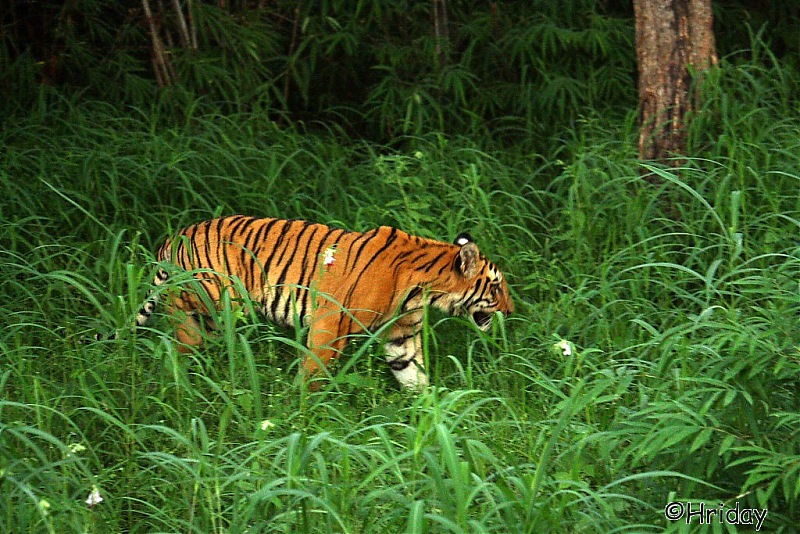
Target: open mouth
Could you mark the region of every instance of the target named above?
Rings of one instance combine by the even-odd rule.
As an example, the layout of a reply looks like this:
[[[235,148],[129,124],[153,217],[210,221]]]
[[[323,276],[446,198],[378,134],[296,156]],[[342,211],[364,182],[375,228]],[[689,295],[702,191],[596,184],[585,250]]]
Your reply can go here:
[[[479,311],[472,313],[473,320],[477,325],[480,329],[486,329],[490,326],[492,319],[492,314]]]

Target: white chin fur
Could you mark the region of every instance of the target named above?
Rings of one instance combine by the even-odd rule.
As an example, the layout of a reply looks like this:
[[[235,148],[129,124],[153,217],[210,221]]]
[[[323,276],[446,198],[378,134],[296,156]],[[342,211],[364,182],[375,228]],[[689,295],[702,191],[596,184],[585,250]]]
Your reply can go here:
[[[419,369],[419,367],[412,362],[412,363],[402,370],[392,370],[395,377],[401,385],[402,387],[416,391],[423,391],[428,385],[428,378],[426,374]]]

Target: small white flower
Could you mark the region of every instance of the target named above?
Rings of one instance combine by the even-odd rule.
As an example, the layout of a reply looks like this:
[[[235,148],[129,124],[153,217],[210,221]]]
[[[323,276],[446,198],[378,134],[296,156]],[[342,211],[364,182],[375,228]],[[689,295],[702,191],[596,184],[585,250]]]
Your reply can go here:
[[[93,488],[87,499],[85,501],[89,508],[91,508],[98,504],[104,500],[100,493],[98,488],[94,485]]]
[[[68,446],[68,448],[70,452],[70,454],[77,454],[86,450],[86,447],[80,443],[73,443]]]
[[[323,263],[326,268],[330,268],[333,264],[335,259],[334,255],[336,250],[334,246],[327,248],[324,253]]]
[[[564,356],[571,356],[572,354],[572,344],[568,341],[563,339],[555,346],[562,351]]]
[[[49,502],[48,501],[44,499],[40,499],[40,500],[37,504],[38,507],[43,515],[47,515],[51,506]]]
[[[277,425],[268,420],[263,420],[260,425],[261,430],[265,431]]]

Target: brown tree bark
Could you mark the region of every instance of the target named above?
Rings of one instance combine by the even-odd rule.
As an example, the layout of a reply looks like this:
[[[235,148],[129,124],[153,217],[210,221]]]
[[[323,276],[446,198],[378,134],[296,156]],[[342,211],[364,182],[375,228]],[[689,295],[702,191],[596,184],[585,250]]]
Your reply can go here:
[[[686,154],[686,117],[697,105],[696,94],[693,90],[693,75],[700,72],[717,62],[711,6],[711,0],[634,0],[639,102],[639,155],[642,160],[659,162],[676,166],[681,163],[679,157]]]

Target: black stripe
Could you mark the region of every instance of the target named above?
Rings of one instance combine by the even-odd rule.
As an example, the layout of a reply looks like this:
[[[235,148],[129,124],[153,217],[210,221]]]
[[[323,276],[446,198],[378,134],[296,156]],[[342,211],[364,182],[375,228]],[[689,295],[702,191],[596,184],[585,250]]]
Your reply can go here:
[[[314,260],[305,272],[305,276],[300,283],[303,288],[301,303],[299,307],[301,312],[301,320],[309,309],[309,300],[311,295],[310,286],[312,282],[312,278],[317,274],[318,264],[316,260],[319,256],[324,246],[333,246],[338,245],[342,237],[352,233],[341,229],[332,229],[320,243],[312,259]],[[340,232],[333,240],[329,241],[330,237],[335,232]]]
[[[242,227],[245,226],[250,218],[239,215],[237,216],[229,217],[229,229],[228,234],[232,243],[239,243],[238,234],[242,231]]]
[[[305,267],[308,261],[309,253],[309,248],[319,230],[330,232],[325,225],[315,224],[306,227],[298,238],[298,243],[291,257],[287,263],[279,279],[279,284],[286,284],[286,276],[290,267],[292,267],[296,260],[297,253],[301,251],[302,259],[300,274],[300,278],[288,281],[291,284],[298,285],[303,277]],[[287,297],[284,304],[283,317],[287,324],[292,303],[292,297],[294,294],[296,303],[299,293],[299,288],[294,288],[296,289],[287,291]],[[304,232],[309,228],[313,228],[305,244],[300,241]]]
[[[268,244],[270,231],[275,224],[279,222],[284,222],[279,219],[272,219],[261,226],[254,238],[253,251],[258,255],[263,247]]]
[[[330,247],[336,245],[345,233],[345,230],[328,228],[325,236],[321,238],[314,252],[306,258],[303,263],[301,275],[296,292],[300,318],[304,317],[308,309],[307,307],[310,293],[309,289],[313,277],[317,274],[318,264],[318,259],[322,251],[323,247]],[[333,239],[330,237],[337,232],[339,234]]]
[[[397,359],[398,360],[387,361],[388,366],[395,371],[401,371],[407,368],[412,362],[413,358],[407,360],[403,360]]]
[[[206,221],[202,223],[197,224],[204,224],[204,229],[205,243],[204,245],[205,257],[210,258],[211,256],[211,231],[212,221]]]
[[[431,250],[428,245],[424,245],[420,248],[414,249],[409,251],[409,254],[416,253],[414,257],[409,261],[413,264],[416,264],[417,261],[428,256]]]
[[[276,229],[279,233],[278,237],[274,245],[271,249],[265,265],[265,270],[268,274],[272,267],[273,262],[276,262],[276,265],[280,265],[280,260],[289,244],[287,237],[296,221],[282,220],[283,225],[278,229]],[[283,249],[279,248],[283,245]]]
[[[384,253],[394,242],[397,238],[397,230],[392,227],[390,233],[382,247],[376,252],[372,256],[363,267],[359,268],[357,277],[352,286],[341,303],[343,306],[348,307],[352,298],[353,293],[359,286],[361,279],[374,261]],[[339,332],[342,332],[341,326],[346,316],[344,313],[340,320],[340,327]]]
[[[202,223],[205,227],[206,251],[205,262],[201,262],[203,258],[198,258],[197,265],[198,268],[209,268],[213,270],[213,274],[204,274],[203,277],[213,277],[220,289],[223,282],[221,277],[218,273],[221,266],[219,250],[222,240],[220,227],[222,223],[221,219],[207,221]],[[211,252],[211,242],[216,239],[213,256]]]
[[[396,346],[402,346],[406,341],[415,337],[416,333],[408,334],[398,337],[389,339],[388,342],[389,343]]]
[[[236,240],[236,236],[238,227],[241,222],[239,219],[231,218],[227,218],[227,226],[224,231],[224,235],[220,230],[219,237],[220,244],[224,265],[224,269],[229,278],[225,285],[230,285],[231,283],[230,276],[238,273],[231,269],[229,252]]]
[[[287,271],[292,262],[294,257],[298,250],[300,241],[303,235],[310,226],[310,223],[303,221],[291,221],[290,228],[297,223],[301,224],[303,227],[297,236],[286,240],[286,244],[277,260],[276,267],[283,265],[284,267],[275,285],[276,295],[270,307],[271,315],[277,322],[284,322],[276,315],[278,306],[284,290],[283,285]],[[283,264],[283,259],[290,247],[292,251],[288,259]]]
[[[239,275],[245,288],[249,294],[253,293],[255,277],[255,265],[253,253],[247,246],[247,241],[251,236],[253,230],[249,230],[247,235],[244,238],[244,242],[240,246],[240,255],[239,264],[241,272]]]
[[[377,236],[377,230],[372,230],[365,233],[356,239],[356,241],[363,240],[358,248],[357,252],[353,258],[352,263],[350,262],[352,250],[356,242],[352,244],[348,251],[345,267],[345,272],[348,272],[355,268],[367,243]]]
[[[186,232],[188,228],[178,235],[175,240],[174,253],[176,264],[180,267],[186,270],[190,270],[189,260],[190,254],[189,250],[190,244],[189,246],[190,239]]]
[[[473,287],[471,292],[467,293],[460,301],[460,306],[469,307],[473,305],[479,301],[483,299],[483,290],[480,288],[485,284],[485,280],[481,277]],[[479,298],[475,298],[477,294]]]
[[[400,308],[403,311],[408,311],[408,305],[412,299],[418,296],[423,292],[423,288],[418,286],[412,289],[405,298]]]
[[[291,240],[286,238],[295,222],[296,221],[284,220],[279,220],[281,224],[280,228],[275,228],[278,233],[278,237],[268,256],[264,265],[264,269],[267,276],[267,285],[269,285],[269,273],[271,272],[274,262],[276,267],[280,265],[280,262],[287,248],[291,244]],[[280,289],[276,286],[267,288],[264,292],[263,304],[265,311],[268,315],[273,303],[280,298]]]
[[[397,238],[397,229],[392,228],[389,235],[386,240],[383,246],[376,252],[373,255],[366,263],[363,268],[359,269],[359,276],[357,282],[360,278],[369,268],[375,260],[383,254],[394,242]],[[354,287],[358,285],[356,283]]]
[[[231,259],[229,253],[236,251],[237,245],[240,246],[238,236],[241,226],[246,223],[247,218],[240,215],[236,215],[227,218],[228,225],[224,239],[221,239],[225,268],[225,272],[228,276],[224,283],[225,287],[233,286],[233,275],[241,279],[243,273],[242,268],[236,265],[232,269],[230,261]]]
[[[423,271],[427,271],[443,258],[447,253],[446,251],[440,253],[428,262],[415,268],[417,270]]]
[[[453,264],[450,262],[444,262],[443,264],[437,272],[437,276],[441,276],[446,270],[452,271],[453,269]]]
[[[198,267],[194,265],[202,258],[199,250],[196,239],[197,232],[199,231],[199,225],[193,225],[186,229],[181,240],[181,243],[186,254],[186,262],[182,267],[186,270],[194,270]],[[206,284],[204,275],[196,274],[193,276],[202,284]],[[181,288],[181,298],[186,300],[188,293],[186,290]]]
[[[214,253],[208,255],[208,264],[215,266],[223,266],[221,246],[223,246],[223,241],[222,237],[224,220],[223,218],[219,218],[213,221],[209,221],[207,231],[207,237],[211,240],[212,234],[216,236],[214,247]]]
[[[247,219],[245,225],[241,231],[246,234],[241,244],[240,257],[240,263],[241,267],[244,272],[239,275],[243,278],[243,282],[245,287],[249,293],[253,293],[254,289],[255,273],[255,263],[252,240],[256,232],[253,227],[258,220],[252,217]]]
[[[405,263],[412,263],[418,259],[417,257],[411,260],[407,260],[408,256],[414,254],[415,250],[408,250],[396,255],[391,261],[390,266],[393,266],[395,275],[397,274],[401,266]]]
[[[190,270],[192,270],[200,267],[199,265],[195,266],[195,263],[199,263],[202,258],[197,243],[196,236],[199,229],[199,225],[195,225],[191,227],[192,234],[189,236],[187,235],[189,243],[189,247],[192,253],[187,252],[187,262],[190,266]]]
[[[267,284],[267,268],[268,258],[262,258],[261,253],[264,247],[268,245],[270,238],[270,234],[272,227],[277,223],[282,221],[279,219],[271,219],[259,229],[254,239],[254,243],[252,248],[254,256],[253,260],[260,272],[259,280],[261,285],[258,288],[254,287],[253,290],[258,289],[264,289]]]

